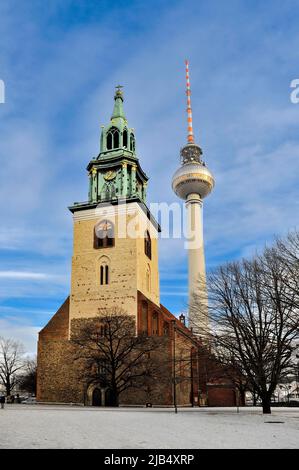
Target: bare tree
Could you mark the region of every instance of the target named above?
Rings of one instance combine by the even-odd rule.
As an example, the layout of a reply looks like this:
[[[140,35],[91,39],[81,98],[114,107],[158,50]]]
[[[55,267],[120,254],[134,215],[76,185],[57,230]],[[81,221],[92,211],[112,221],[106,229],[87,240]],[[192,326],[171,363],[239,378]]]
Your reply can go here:
[[[158,375],[157,360],[157,353],[161,346],[163,339],[159,337],[148,337],[144,335],[136,335],[136,325],[135,318],[117,309],[103,311],[98,317],[79,322],[74,330],[72,341],[77,347],[76,358],[82,362],[82,379],[87,383],[101,384],[109,389],[111,393],[111,406],[119,406],[119,395],[129,388],[136,388],[148,391],[152,381],[154,382]]]
[[[287,237],[283,239],[278,239],[276,243],[270,252],[274,252],[276,257],[277,257],[284,268],[281,281],[284,283],[287,288],[284,295],[284,302],[293,306],[293,308],[299,309],[299,231],[294,231],[289,233]]]
[[[19,376],[18,383],[19,388],[24,391],[28,392],[35,395],[36,394],[37,372],[37,362],[36,357],[34,358],[27,357],[24,362],[24,372]]]
[[[221,363],[235,371],[241,377],[245,377],[251,389],[255,391],[261,399],[264,413],[270,413],[271,397],[279,381],[283,377],[288,374],[293,366],[293,353],[298,335],[298,311],[296,301],[298,294],[295,283],[288,278],[289,268],[276,247],[272,249],[266,249],[263,254],[252,259],[228,264],[220,267],[208,277],[209,305],[209,330],[204,332],[205,337],[209,339],[213,352]],[[203,311],[200,294],[193,300],[193,308]]]
[[[6,339],[0,336],[0,380],[2,384],[6,390],[6,395],[9,396],[16,385],[18,380],[17,374],[24,366],[24,360],[23,356],[24,352],[24,348],[22,344],[12,339]]]

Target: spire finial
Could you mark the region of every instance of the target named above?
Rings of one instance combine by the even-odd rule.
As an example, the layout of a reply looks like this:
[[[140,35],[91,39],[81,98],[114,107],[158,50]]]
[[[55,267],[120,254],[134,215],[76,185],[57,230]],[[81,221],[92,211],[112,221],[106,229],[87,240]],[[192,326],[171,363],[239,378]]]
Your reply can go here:
[[[116,86],[115,87],[115,91],[114,100],[115,100],[113,113],[111,119],[115,119],[120,118],[125,119],[125,117],[123,107],[123,101],[124,101],[122,89],[123,87],[122,85],[118,85]]]
[[[115,92],[115,99],[120,97],[123,101],[123,94],[122,90],[123,86],[122,85],[118,85],[116,86],[115,87],[116,91]]]
[[[192,118],[191,97],[191,92],[189,74],[189,62],[186,58],[185,62],[186,68],[186,85],[187,105],[187,114],[188,132],[187,137],[188,143],[194,143],[193,125]]]

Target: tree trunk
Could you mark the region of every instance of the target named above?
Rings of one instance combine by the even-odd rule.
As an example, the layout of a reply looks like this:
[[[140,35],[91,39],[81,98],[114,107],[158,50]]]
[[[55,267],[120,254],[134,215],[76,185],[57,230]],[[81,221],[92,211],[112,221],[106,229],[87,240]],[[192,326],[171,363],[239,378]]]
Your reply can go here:
[[[113,389],[111,391],[111,406],[113,406],[118,407],[119,405],[119,398],[117,390]]]
[[[10,379],[11,378],[7,377],[6,384],[6,395],[9,396],[10,396],[11,392],[11,388]]]
[[[262,402],[263,414],[271,414],[271,402],[269,397],[268,396],[266,397],[262,397]]]

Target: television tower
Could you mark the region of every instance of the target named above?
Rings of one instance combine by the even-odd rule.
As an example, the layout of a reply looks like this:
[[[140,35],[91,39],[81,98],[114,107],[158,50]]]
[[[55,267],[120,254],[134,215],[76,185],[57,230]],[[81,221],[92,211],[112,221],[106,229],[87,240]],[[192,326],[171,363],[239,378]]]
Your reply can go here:
[[[172,178],[172,188],[176,195],[185,201],[187,216],[188,264],[189,304],[189,327],[193,327],[193,332],[199,335],[208,327],[208,317],[205,262],[203,236],[203,227],[202,214],[203,200],[213,189],[215,182],[213,176],[202,159],[202,150],[194,141],[192,120],[191,93],[189,75],[189,63],[186,59],[186,84],[187,106],[187,121],[188,125],[187,144],[181,149],[180,153],[181,165]],[[196,297],[196,309],[193,304]],[[198,300],[200,300],[200,309],[199,307]]]

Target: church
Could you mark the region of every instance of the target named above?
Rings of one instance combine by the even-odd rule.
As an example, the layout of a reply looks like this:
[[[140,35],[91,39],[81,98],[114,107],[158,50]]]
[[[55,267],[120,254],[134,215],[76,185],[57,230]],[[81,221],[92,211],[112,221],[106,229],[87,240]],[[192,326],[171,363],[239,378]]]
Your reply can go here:
[[[37,401],[47,403],[70,403],[90,406],[94,405],[109,406],[109,394],[100,383],[84,383],[80,378],[73,357],[74,352],[71,340],[75,323],[97,317],[105,309],[120,308],[134,317],[136,324],[136,334],[167,336],[171,344],[168,352],[170,358],[189,357],[188,363],[184,365],[185,380],[173,380],[174,370],[169,370],[169,384],[156,391],[150,400],[153,405],[171,406],[175,404],[182,406],[214,405],[218,406],[233,405],[236,401],[236,392],[232,384],[224,377],[209,376],[204,372],[199,340],[187,326],[183,315],[178,319],[160,303],[158,256],[158,239],[161,228],[147,207],[147,198],[146,194],[148,178],[141,166],[136,151],[136,138],[134,129],[129,126],[124,112],[122,87],[116,87],[113,112],[109,124],[101,127],[100,152],[87,166],[89,181],[88,202],[74,203],[69,209],[73,218],[73,250],[71,276],[71,287],[69,295],[48,323],[39,333],[38,348]],[[120,397],[120,405],[145,405],[145,396],[132,390]]]

